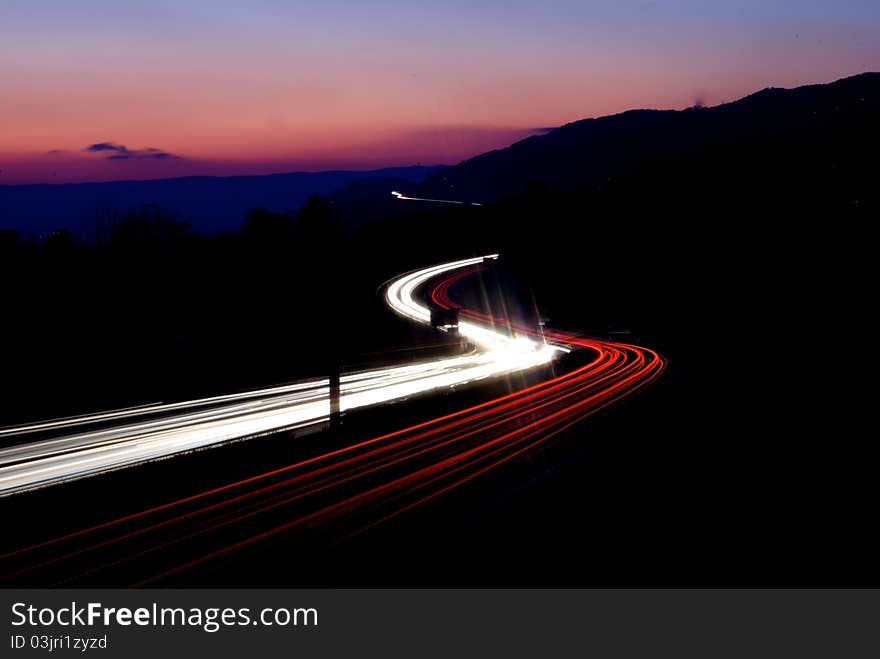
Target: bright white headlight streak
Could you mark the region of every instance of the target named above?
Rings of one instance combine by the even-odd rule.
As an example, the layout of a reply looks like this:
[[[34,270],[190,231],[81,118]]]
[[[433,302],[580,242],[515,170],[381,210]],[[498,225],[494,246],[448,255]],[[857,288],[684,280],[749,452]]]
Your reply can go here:
[[[328,420],[330,409],[328,380],[322,379],[238,394],[62,419],[1,430],[0,437],[18,436],[37,431],[71,431],[95,423],[118,423],[98,430],[80,432],[0,449],[0,496],[74,479],[219,443],[285,429],[316,428]],[[479,347],[476,353],[348,375],[342,378],[340,408],[346,410],[393,401],[429,391],[528,369],[549,362],[561,347],[541,344],[524,337],[512,338],[476,323],[460,322],[458,332]],[[484,256],[430,267],[402,276],[387,286],[386,302],[397,313],[416,322],[430,323],[430,310],[415,299],[415,291],[428,280],[444,272],[480,263]],[[166,416],[136,422],[136,417],[161,413]]]
[[[417,201],[439,203],[446,203],[460,205],[466,205],[466,202],[455,200],[436,199],[426,198],[422,198],[407,196],[397,191],[392,191],[391,194],[400,200],[409,201]],[[469,205],[474,206],[481,206],[482,204],[475,202],[470,202]]]

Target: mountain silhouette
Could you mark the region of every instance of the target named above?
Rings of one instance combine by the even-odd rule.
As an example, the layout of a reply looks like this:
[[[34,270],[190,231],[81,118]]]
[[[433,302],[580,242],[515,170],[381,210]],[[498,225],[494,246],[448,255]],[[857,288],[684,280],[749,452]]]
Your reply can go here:
[[[517,194],[530,185],[541,181],[552,193],[581,185],[602,185],[611,179],[629,174],[649,163],[673,163],[719,148],[739,148],[746,143],[795,142],[802,139],[805,144],[835,141],[838,148],[845,148],[849,139],[875,139],[880,125],[880,73],[864,73],[826,84],[804,86],[792,89],[767,88],[736,101],[708,108],[698,107],[682,110],[633,110],[605,117],[575,121],[544,134],[526,138],[506,148],[489,152],[429,174],[423,182],[404,189],[416,197],[451,199],[484,203]]]

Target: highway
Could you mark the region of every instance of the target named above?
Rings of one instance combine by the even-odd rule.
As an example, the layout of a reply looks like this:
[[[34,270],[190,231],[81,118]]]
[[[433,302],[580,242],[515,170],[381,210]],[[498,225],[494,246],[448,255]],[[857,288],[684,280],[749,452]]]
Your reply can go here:
[[[153,405],[22,425],[0,430],[0,441],[7,445],[0,449],[0,497],[231,441],[283,430],[315,431],[327,423],[330,413],[329,380],[319,379],[272,388],[189,401]],[[345,375],[341,381],[340,409],[344,411],[391,402],[438,389],[448,388],[477,380],[504,375],[546,364],[566,348],[522,335],[511,337],[481,322],[462,322],[458,331],[478,348],[471,354]],[[416,323],[430,323],[430,310],[417,300],[417,292],[427,281],[441,275],[478,266],[492,255],[432,266],[400,276],[387,286],[384,299],[394,312]]]
[[[397,278],[386,289],[386,301],[395,312],[416,322],[426,322],[431,312],[416,297],[421,294],[439,308],[459,308],[460,330],[480,347],[476,354],[450,359],[423,364],[366,373],[346,382],[348,396],[358,396],[355,387],[363,387],[372,400],[380,396],[382,388],[401,394],[395,387],[449,386],[449,381],[511,372],[547,362],[562,350],[579,349],[584,357],[569,371],[467,408],[374,437],[352,438],[350,442],[266,471],[144,508],[133,500],[126,514],[54,536],[49,536],[0,555],[0,583],[36,585],[172,585],[201,566],[277,537],[309,538],[318,534],[334,542],[377,526],[553,441],[585,420],[650,385],[665,371],[665,359],[650,348],[548,331],[546,339],[527,327],[515,327],[513,339],[508,337],[506,321],[457,305],[450,295],[451,285],[485,267],[482,257],[427,268]],[[309,388],[283,392],[282,396],[304,396]]]

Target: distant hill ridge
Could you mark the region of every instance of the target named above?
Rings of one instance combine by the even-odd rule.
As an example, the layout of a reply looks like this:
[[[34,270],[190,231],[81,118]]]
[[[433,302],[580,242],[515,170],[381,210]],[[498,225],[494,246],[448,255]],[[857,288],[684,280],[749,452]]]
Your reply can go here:
[[[609,116],[575,121],[544,134],[528,137],[506,148],[485,153],[443,170],[430,173],[423,182],[405,189],[414,196],[486,202],[517,193],[530,183],[542,181],[553,190],[584,183],[601,184],[609,178],[626,174],[648,160],[674,160],[708,147],[731,145],[741,140],[770,135],[777,137],[823,130],[832,124],[844,122],[851,118],[860,121],[871,115],[876,117],[880,111],[880,73],[869,72],[825,84],[809,85],[791,89],[767,88],[735,101],[712,107],[677,110],[632,110]]]
[[[14,228],[26,234],[39,234],[63,226],[86,238],[92,230],[97,208],[127,209],[142,203],[155,203],[192,221],[194,228],[203,233],[238,230],[250,209],[260,207],[280,213],[297,209],[307,197],[316,194],[327,196],[348,226],[418,209],[419,202],[398,201],[391,196],[392,189],[406,192],[409,196],[485,203],[516,195],[537,181],[554,193],[585,186],[604,186],[608,181],[628,175],[648,164],[679,164],[685,161],[698,162],[701,153],[726,149],[739,162],[748,163],[748,144],[759,150],[797,144],[800,150],[814,143],[827,154],[847,148],[851,163],[869,166],[877,158],[864,152],[880,135],[880,72],[868,72],[831,82],[788,89],[766,88],[735,101],[712,107],[696,107],[683,110],[631,110],[614,115],[579,120],[472,158],[450,167],[401,167],[362,172],[345,171],[230,177],[193,177],[148,181],[122,181],[105,183],[0,186],[0,228]]]
[[[71,230],[78,238],[88,240],[93,233],[96,211],[103,209],[126,211],[141,204],[155,204],[190,221],[197,232],[209,234],[224,231],[239,230],[249,210],[260,207],[275,212],[295,211],[310,195],[327,195],[356,181],[382,181],[382,190],[420,180],[434,168],[418,166],[362,171],[299,172],[251,176],[233,176],[227,177],[199,176],[149,180],[59,184],[0,185],[0,229],[14,229],[26,235],[43,235],[50,231],[63,228]]]

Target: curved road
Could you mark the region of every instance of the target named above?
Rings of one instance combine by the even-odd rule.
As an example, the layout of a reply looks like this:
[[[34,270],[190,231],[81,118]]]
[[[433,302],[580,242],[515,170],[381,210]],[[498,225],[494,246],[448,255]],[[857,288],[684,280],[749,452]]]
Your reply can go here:
[[[0,450],[0,496],[11,494],[230,441],[282,430],[314,431],[328,422],[330,411],[328,380],[314,380],[275,388],[163,405],[156,405],[19,426],[0,430],[0,439],[21,442]],[[512,338],[480,323],[462,323],[458,330],[479,348],[472,354],[343,376],[341,384],[340,409],[344,411],[399,400],[421,393],[527,369],[547,363],[564,348],[534,341],[524,336]],[[401,276],[388,285],[385,299],[393,311],[415,322],[430,323],[430,310],[415,299],[416,290],[431,278],[477,265],[493,255],[432,266]],[[21,443],[26,437],[49,432],[60,436]],[[101,424],[99,429],[87,430],[87,426]]]
[[[652,350],[638,346],[553,333],[551,339],[560,349],[569,346],[583,349],[585,360],[568,372],[477,405],[380,436],[357,441],[289,464],[145,509],[133,502],[128,514],[0,554],[0,581],[22,584],[135,585],[180,583],[175,579],[224,556],[279,536],[309,537],[317,533],[334,541],[380,524],[539,447],[606,407],[641,390],[660,376],[666,361]],[[504,372],[548,360],[559,348],[528,338],[526,327],[515,340],[491,329],[496,318],[461,308],[461,330],[482,347],[471,368]],[[471,259],[410,273],[396,280],[387,290],[388,302],[398,313],[424,323],[429,310],[415,299],[416,288],[428,286],[428,296],[440,307],[457,307],[448,292],[453,282],[481,268],[483,259]]]

